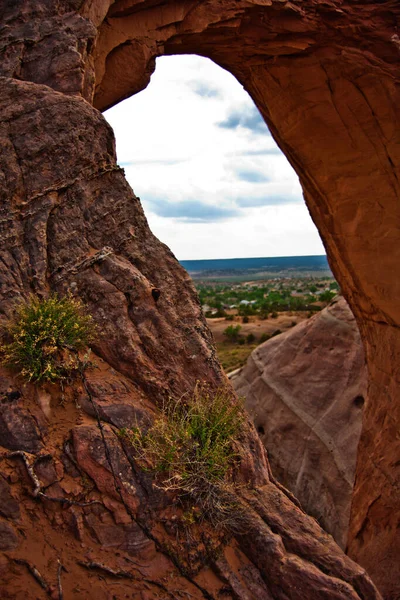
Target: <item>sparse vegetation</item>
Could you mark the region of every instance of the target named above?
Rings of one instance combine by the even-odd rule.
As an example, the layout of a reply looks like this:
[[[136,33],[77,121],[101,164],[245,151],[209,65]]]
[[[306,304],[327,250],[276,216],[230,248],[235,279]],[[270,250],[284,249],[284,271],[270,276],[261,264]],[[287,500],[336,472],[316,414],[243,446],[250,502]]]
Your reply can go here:
[[[251,351],[260,344],[311,316],[326,306],[340,290],[336,281],[327,274],[302,275],[300,270],[287,271],[285,275],[278,275],[262,279],[255,274],[253,279],[246,281],[242,275],[229,281],[215,272],[215,278],[195,281],[205,316],[214,335],[219,359],[224,369],[228,373],[244,365]],[[221,315],[228,323],[224,326],[220,325]],[[252,277],[254,273],[247,273]]]
[[[246,337],[246,342],[247,344],[251,344],[255,342],[256,341],[256,337],[253,333],[249,333]]]
[[[191,507],[194,503],[198,509],[199,519],[206,519],[214,525],[233,525],[238,518],[237,505],[234,499],[231,472],[237,456],[234,445],[239,435],[244,421],[243,407],[235,403],[223,388],[214,394],[204,386],[198,386],[191,397],[178,400],[171,400],[163,406],[160,414],[149,429],[145,431],[139,428],[121,430],[120,434],[133,446],[139,466],[153,473],[156,479],[156,485],[165,491],[175,493],[184,505]]]
[[[240,333],[241,327],[240,325],[230,325],[224,330],[224,334],[228,340],[232,342],[236,342],[239,341],[240,337]]]
[[[329,303],[337,294],[337,291],[327,290],[321,294],[320,297],[321,302]]]
[[[276,330],[272,333],[270,337],[271,337],[271,338],[281,334],[283,332],[279,329]]]
[[[241,345],[234,345],[222,343],[217,343],[217,349],[218,357],[226,373],[228,373],[243,366],[246,362],[252,351],[257,347],[257,343]]]
[[[330,277],[294,277],[289,275],[285,277],[277,277],[262,281],[233,281],[229,283],[225,281],[196,281],[196,287],[207,318],[214,318],[228,315],[234,313],[242,317],[242,322],[247,324],[249,317],[256,316],[260,318],[267,318],[269,314],[290,311],[316,311],[322,309],[339,290],[337,282]]]
[[[23,303],[17,308],[14,318],[10,320],[5,332],[5,341],[0,347],[0,356],[2,364],[18,372],[25,379],[32,382],[57,381],[69,377],[78,371],[80,366],[78,351],[85,349],[93,337],[95,328],[92,317],[85,312],[84,306],[81,301],[70,296],[59,298],[55,296],[42,300],[35,296],[31,296],[27,301]]]
[[[266,334],[268,333],[264,333],[260,336],[259,343],[261,344],[268,340],[269,338],[270,340],[271,335]]]

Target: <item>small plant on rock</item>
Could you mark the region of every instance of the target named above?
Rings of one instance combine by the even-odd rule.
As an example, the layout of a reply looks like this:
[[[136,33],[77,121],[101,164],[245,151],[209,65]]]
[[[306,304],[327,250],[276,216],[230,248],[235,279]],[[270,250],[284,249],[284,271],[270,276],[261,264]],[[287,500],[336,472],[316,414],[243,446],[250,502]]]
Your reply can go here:
[[[232,398],[223,389],[213,393],[203,386],[198,386],[190,399],[171,400],[163,406],[160,414],[146,432],[138,428],[124,430],[122,434],[134,448],[139,466],[155,474],[157,487],[176,494],[183,503],[195,504],[201,519],[207,519],[214,525],[231,527],[238,523],[238,504],[235,500],[233,484],[231,478],[232,469],[238,456],[234,446],[244,423],[244,415],[242,406],[232,402]]]
[[[28,300],[20,305],[6,328],[6,341],[0,347],[1,361],[4,365],[17,371],[27,380],[33,382],[53,382],[70,377],[80,369],[81,365],[78,355],[78,351],[85,349],[93,337],[95,325],[91,316],[86,314],[83,303],[79,300],[69,296],[61,298],[54,296],[47,299],[41,299],[32,295]]]

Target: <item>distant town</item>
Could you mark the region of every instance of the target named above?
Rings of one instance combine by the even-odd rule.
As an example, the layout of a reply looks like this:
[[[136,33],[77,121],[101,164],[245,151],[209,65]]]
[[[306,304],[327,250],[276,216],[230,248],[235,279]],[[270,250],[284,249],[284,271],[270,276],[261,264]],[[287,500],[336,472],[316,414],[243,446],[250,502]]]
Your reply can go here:
[[[231,315],[238,315],[242,317],[256,315],[263,320],[275,312],[294,311],[314,311],[319,310],[324,306],[338,293],[339,287],[336,281],[331,277],[324,277],[320,278],[312,277],[298,278],[278,277],[264,281],[251,281],[239,283],[230,283],[214,281],[195,281],[196,286],[204,312],[206,317],[225,317]]]
[[[190,261],[191,274],[198,292],[203,311],[214,337],[220,361],[228,373],[242,366],[256,346],[309,318],[328,304],[340,291],[339,286],[333,277],[325,256],[319,257],[291,257],[256,259],[234,259],[214,261]]]

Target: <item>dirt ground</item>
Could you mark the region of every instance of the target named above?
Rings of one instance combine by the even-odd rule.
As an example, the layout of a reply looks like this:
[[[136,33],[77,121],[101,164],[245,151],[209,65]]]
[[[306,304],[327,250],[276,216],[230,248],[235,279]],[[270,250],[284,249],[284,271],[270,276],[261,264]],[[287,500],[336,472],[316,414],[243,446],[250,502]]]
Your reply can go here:
[[[308,318],[310,313],[301,311],[298,312],[289,312],[279,313],[276,318],[268,317],[270,318],[262,320],[255,316],[249,317],[249,323],[243,323],[243,317],[235,316],[233,321],[227,320],[223,317],[222,318],[206,319],[209,327],[213,334],[219,359],[226,373],[230,373],[245,364],[250,354],[261,342],[260,338],[265,333],[269,338],[277,332],[282,333]],[[227,339],[223,332],[230,325],[241,325],[240,336],[245,339],[250,334],[254,334],[255,338],[250,344],[247,341],[243,344]]]
[[[309,312],[286,312],[278,314],[277,318],[270,318],[262,320],[255,316],[249,317],[249,323],[242,323],[242,317],[235,317],[233,321],[227,321],[224,317],[218,318],[208,318],[207,323],[213,334],[216,343],[220,343],[226,341],[226,337],[223,333],[226,328],[230,325],[236,326],[238,323],[241,327],[240,334],[245,337],[251,333],[256,336],[256,342],[264,332],[270,336],[277,330],[283,332],[308,318]]]

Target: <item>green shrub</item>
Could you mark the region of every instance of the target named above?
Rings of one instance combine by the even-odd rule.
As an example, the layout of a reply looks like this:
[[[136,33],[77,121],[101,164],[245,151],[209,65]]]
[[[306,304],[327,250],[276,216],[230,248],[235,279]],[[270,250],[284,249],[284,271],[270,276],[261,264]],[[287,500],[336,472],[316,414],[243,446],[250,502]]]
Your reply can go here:
[[[322,302],[329,302],[334,298],[337,293],[336,291],[328,290],[329,291],[324,291],[324,292],[320,294],[319,299]]]
[[[260,337],[259,343],[261,344],[270,339],[271,336],[266,333],[265,331]]]
[[[271,338],[281,334],[283,332],[279,329],[276,330],[272,333],[270,337],[271,337]]]
[[[213,394],[205,386],[198,386],[190,399],[172,400],[165,404],[160,414],[146,432],[137,427],[129,430],[121,430],[120,434],[133,446],[137,460],[142,469],[152,472],[156,478],[156,485],[162,489],[176,494],[183,503],[196,504],[199,509],[200,519],[207,519],[215,525],[230,525],[237,520],[237,504],[234,500],[233,489],[230,474],[237,457],[234,445],[244,422],[244,415],[242,406],[232,402],[231,397],[222,389]]]
[[[251,344],[255,342],[256,338],[254,334],[253,333],[249,333],[246,337],[246,340],[247,344]]]
[[[28,301],[23,303],[17,308],[14,318],[10,320],[6,328],[6,341],[0,346],[1,356],[1,361],[4,365],[17,371],[26,379],[33,382],[48,381],[53,382],[70,376],[79,369],[80,364],[77,352],[85,348],[93,337],[95,327],[92,317],[86,314],[82,302],[70,296],[59,298],[55,296],[42,300],[35,296],[31,296]]]
[[[235,325],[229,325],[223,332],[223,333],[227,338],[228,340],[233,342],[237,342],[240,336],[240,334],[241,326],[239,325],[233,326]]]

